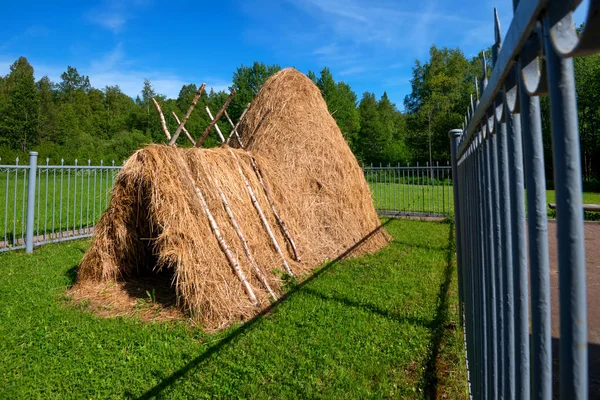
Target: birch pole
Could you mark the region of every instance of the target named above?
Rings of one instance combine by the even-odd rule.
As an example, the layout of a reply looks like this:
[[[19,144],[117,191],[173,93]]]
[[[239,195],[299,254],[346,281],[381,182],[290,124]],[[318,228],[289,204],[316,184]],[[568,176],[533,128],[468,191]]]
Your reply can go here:
[[[259,306],[258,301],[251,287],[232,252],[222,235],[211,212],[210,211],[203,195],[199,188],[194,183],[194,190],[198,197],[205,214],[207,217],[212,230],[216,237],[221,248],[233,269],[236,274],[242,283],[243,287],[254,306]]]
[[[262,174],[251,153],[247,152],[253,169],[269,203],[274,216],[292,250],[294,261],[301,262],[298,250],[292,237],[277,210],[275,204],[263,179]],[[236,127],[226,113],[226,115],[228,120],[233,129],[232,134],[236,128]],[[238,140],[242,149],[245,148],[238,135]],[[241,119],[242,118],[246,111],[245,109]],[[207,111],[210,113],[207,106]]]
[[[201,137],[196,144],[196,147],[201,147],[202,144],[216,123],[221,117],[223,114],[225,110],[229,105],[233,98],[237,90],[233,89],[222,107],[218,112],[213,120],[205,130],[202,135]]]
[[[192,103],[189,107],[183,119],[179,125],[173,136],[169,142],[169,145],[173,145],[176,141],[179,135],[188,119],[195,107],[201,95],[205,88],[206,84],[204,82],[198,90],[196,94],[193,99]]]
[[[196,144],[195,140],[193,138],[190,134],[188,130],[184,127],[183,126],[182,130],[186,136],[191,142],[194,146]],[[175,112],[176,111],[172,111],[172,114],[178,124],[180,124],[180,121],[178,117]]]
[[[267,233],[271,240],[273,246],[276,251],[281,258],[284,268],[289,275],[295,276],[286,260],[284,255],[263,212],[251,186],[248,180],[243,172],[240,164],[238,159],[237,165],[239,173],[243,180],[249,194],[252,203],[257,212],[262,223]],[[235,153],[229,147],[228,149],[231,154],[233,158],[237,160]]]
[[[235,125],[230,133],[230,134],[226,141],[226,144],[230,144],[229,143],[233,135],[235,134],[241,147],[244,148],[243,143],[242,145],[241,139],[237,131],[238,127],[242,121],[250,105],[249,103],[242,113],[238,121]],[[228,118],[229,122],[232,123],[232,121]]]
[[[257,165],[253,156],[248,152],[248,157],[261,186],[270,205],[272,211],[285,237],[289,244],[292,249],[294,261],[301,262],[301,260],[296,246],[294,241],[285,224],[279,214],[276,208],[275,204],[270,195],[270,193],[263,179],[262,174]]]
[[[235,218],[227,200],[217,181],[215,179],[215,183],[225,210],[229,218],[231,223],[235,230],[242,244],[245,253],[255,274],[260,281],[271,296],[273,300],[278,300],[276,295],[271,288],[265,276],[260,269],[257,264],[250,250],[249,246],[245,237],[240,227]]]
[[[155,99],[156,98],[152,98],[152,101],[159,115],[162,128],[166,136],[168,141],[172,140],[171,139],[171,136],[166,124],[165,118],[163,113],[159,104]]]
[[[221,143],[225,143],[225,139],[218,125],[218,123],[215,123],[215,127],[221,141]],[[214,119],[212,114],[208,106],[206,106],[205,109],[212,122]]]

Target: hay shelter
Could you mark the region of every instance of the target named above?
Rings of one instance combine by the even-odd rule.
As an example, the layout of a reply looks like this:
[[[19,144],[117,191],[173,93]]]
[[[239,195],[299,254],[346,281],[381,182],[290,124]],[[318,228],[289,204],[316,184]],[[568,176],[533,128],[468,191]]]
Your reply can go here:
[[[280,296],[286,276],[292,275],[300,279],[327,260],[334,259],[351,248],[350,256],[376,251],[387,244],[389,236],[383,229],[377,230],[380,224],[362,171],[328,110],[319,90],[310,79],[294,69],[284,69],[267,80],[248,109],[237,130],[239,137],[227,145],[212,149],[185,148],[151,145],[136,152],[128,159],[117,177],[109,206],[95,228],[95,236],[79,267],[75,293],[84,296],[103,282],[135,281],[136,277],[166,272],[174,289],[178,307],[208,330],[220,329],[234,322],[251,318]]]

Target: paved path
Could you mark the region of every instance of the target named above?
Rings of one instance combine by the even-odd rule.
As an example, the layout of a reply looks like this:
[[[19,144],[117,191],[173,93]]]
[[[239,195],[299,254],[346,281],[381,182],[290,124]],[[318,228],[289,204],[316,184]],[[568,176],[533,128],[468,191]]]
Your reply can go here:
[[[600,399],[600,223],[585,223],[586,274],[587,284],[588,332],[590,399]],[[552,322],[553,350],[553,357],[555,361],[554,371],[555,379],[558,375],[559,327],[558,271],[556,228],[555,221],[549,221],[548,225],[550,260],[551,284]]]

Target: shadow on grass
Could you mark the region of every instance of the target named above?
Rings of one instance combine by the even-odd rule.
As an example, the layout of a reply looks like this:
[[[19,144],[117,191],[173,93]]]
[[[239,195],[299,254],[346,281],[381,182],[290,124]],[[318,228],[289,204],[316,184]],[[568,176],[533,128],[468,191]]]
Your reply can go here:
[[[243,325],[236,329],[216,344],[210,347],[203,353],[155,386],[139,397],[140,400],[156,397],[164,390],[173,384],[194,368],[217,352],[231,341],[251,328],[266,315],[292,295],[301,290],[306,285],[321,275],[347,256],[369,239],[394,220],[390,218],[380,225],[351,247],[346,250],[335,259],[327,263],[312,275],[279,298],[278,300],[251,319]],[[132,398],[133,394],[126,392],[125,396]]]
[[[444,280],[440,286],[438,294],[436,314],[431,324],[431,328],[432,335],[430,351],[428,358],[425,364],[425,371],[423,377],[421,386],[424,392],[425,398],[433,399],[437,398],[438,383],[438,373],[437,360],[439,355],[442,342],[447,329],[449,311],[448,294],[454,271],[453,258],[455,249],[454,240],[454,224],[449,223],[449,231],[448,244],[446,248],[446,265],[444,273]]]
[[[356,308],[376,314],[377,314],[387,319],[401,323],[405,323],[425,327],[431,329],[431,322],[424,319],[404,316],[398,314],[387,310],[383,310],[372,304],[364,303],[360,303],[346,298],[326,295],[309,288],[303,288],[301,291],[328,301],[334,301],[350,307]]]

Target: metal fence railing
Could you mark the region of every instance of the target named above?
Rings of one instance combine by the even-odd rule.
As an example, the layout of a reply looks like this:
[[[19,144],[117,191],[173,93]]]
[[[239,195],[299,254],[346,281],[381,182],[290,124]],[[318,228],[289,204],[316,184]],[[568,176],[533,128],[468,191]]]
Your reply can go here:
[[[451,165],[440,166],[437,162],[435,166],[420,166],[417,162],[416,166],[398,166],[363,167],[364,174],[369,185],[377,212],[382,216],[425,216],[442,217],[453,213],[452,183]]]
[[[76,159],[74,165],[65,165],[62,159],[60,165],[49,165],[49,159],[39,166],[36,152],[30,152],[29,164],[21,165],[18,157],[14,165],[0,165],[0,252],[24,248],[30,253],[34,246],[91,236],[95,223],[107,207],[113,182],[121,166],[115,166],[114,161],[109,165],[91,166],[89,159],[86,165],[79,165]]]
[[[600,47],[600,0],[590,0],[586,27],[578,38],[573,21],[573,10],[581,1],[514,0],[515,12],[503,47],[497,15],[495,22],[494,69],[488,82],[484,63],[478,100],[468,111],[463,129],[450,131],[454,185],[457,256],[459,271],[459,289],[463,310],[470,388],[472,398],[551,399],[553,384],[558,385],[561,399],[588,399],[588,362],[586,292],[581,166],[573,62],[572,56],[596,53]],[[550,279],[544,161],[539,95],[549,95],[556,198],[560,329],[559,376],[554,376],[552,371]],[[525,217],[525,184],[528,218]]]

